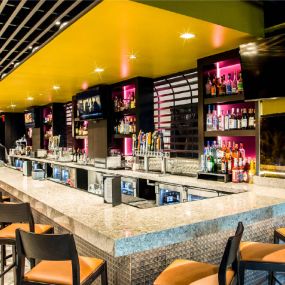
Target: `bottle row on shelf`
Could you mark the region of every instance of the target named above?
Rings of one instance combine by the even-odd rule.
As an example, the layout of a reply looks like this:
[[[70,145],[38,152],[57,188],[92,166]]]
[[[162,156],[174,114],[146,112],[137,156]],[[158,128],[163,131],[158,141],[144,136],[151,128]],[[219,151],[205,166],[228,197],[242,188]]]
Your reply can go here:
[[[115,125],[114,130],[115,134],[132,134],[136,133],[136,117],[134,116],[125,116],[124,118],[119,121],[118,125]]]
[[[204,153],[201,157],[201,171],[204,172],[211,173],[228,174],[232,176],[232,182],[237,183],[244,182],[248,183],[252,183],[253,177],[255,173],[255,161],[250,157],[246,157],[243,143],[237,143],[228,141],[227,144],[223,141],[224,142],[217,144],[215,140],[211,146],[208,140],[207,145],[204,149]]]
[[[231,95],[241,93],[243,92],[243,84],[242,75],[240,71],[239,73],[239,77],[237,80],[237,70],[236,72],[235,70],[234,75],[232,80],[231,73],[228,73],[227,78],[226,80],[226,75],[222,75],[221,78],[217,78],[215,73],[212,79],[209,73],[208,72],[208,77],[207,81],[205,85],[205,93],[207,97],[223,96],[227,95]]]
[[[135,133],[132,136],[132,140],[133,154],[139,153],[141,155],[146,154],[151,152],[158,153],[162,152],[164,148],[164,146],[163,133],[157,131],[144,133],[141,129],[137,137]]]
[[[114,106],[114,111],[117,112],[125,111],[127,110],[134,109],[136,106],[135,92],[130,92],[132,93],[128,93],[128,96],[124,98],[121,96],[113,96]]]
[[[245,109],[247,108],[238,109],[240,108],[232,108],[230,113],[229,110],[222,110],[218,113],[214,106],[211,112],[211,105],[208,105],[208,112],[206,116],[206,131],[221,131],[247,129],[255,129],[255,109],[253,108]]]

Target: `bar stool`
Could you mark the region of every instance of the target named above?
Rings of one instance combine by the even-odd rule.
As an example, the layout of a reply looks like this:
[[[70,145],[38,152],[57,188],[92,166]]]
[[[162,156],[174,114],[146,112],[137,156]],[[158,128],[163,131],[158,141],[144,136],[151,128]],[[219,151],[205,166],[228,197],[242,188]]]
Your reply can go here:
[[[16,234],[17,262],[17,285],[61,284],[68,285],[84,285],[90,284],[100,276],[101,276],[101,285],[107,285],[107,266],[104,260],[95,258],[78,256],[74,239],[72,234],[49,235],[45,235],[30,233],[17,229]],[[38,264],[32,268],[29,272],[25,273],[25,258],[41,260]]]
[[[285,272],[285,244],[276,244],[256,242],[242,242],[240,246],[240,267],[239,271],[240,279],[240,285],[244,285],[244,280],[245,270],[253,270],[268,271],[268,284],[272,285],[277,281],[280,283],[274,276],[274,272]],[[280,231],[276,230],[274,234],[274,241],[281,239]]]
[[[244,229],[243,224],[239,222],[234,236],[229,237],[224,252],[221,262],[219,266],[206,263],[197,262],[190,260],[176,260],[165,269],[156,279],[153,284],[156,285],[225,285],[236,284],[238,279],[237,275],[238,271],[238,254],[240,243]]]
[[[24,230],[39,233],[53,233],[53,227],[49,225],[35,224],[29,203],[0,203],[0,224],[6,224],[6,226],[0,228],[0,235],[1,257],[0,259],[1,263],[1,272],[0,270],[1,285],[4,285],[4,275],[8,272],[15,267],[16,254],[15,247],[16,229],[20,228]],[[6,245],[12,245],[12,255],[6,256]],[[6,260],[11,257],[13,258],[12,264],[9,267],[5,269]],[[14,278],[15,276],[15,270],[14,272]]]

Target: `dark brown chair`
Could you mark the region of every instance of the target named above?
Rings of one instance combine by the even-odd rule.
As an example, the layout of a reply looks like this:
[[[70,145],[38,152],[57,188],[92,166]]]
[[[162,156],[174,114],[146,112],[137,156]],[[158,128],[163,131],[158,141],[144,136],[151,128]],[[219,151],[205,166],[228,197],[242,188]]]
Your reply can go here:
[[[35,285],[54,284],[77,285],[86,285],[91,283],[101,275],[101,285],[107,285],[107,266],[104,260],[95,258],[78,256],[73,235],[69,234],[53,235],[42,235],[33,233],[29,233],[18,229],[16,233],[17,263],[17,285]],[[32,259],[39,261],[29,272],[25,273],[25,258]]]
[[[268,271],[268,284],[271,285],[275,284],[275,281],[281,284],[274,276],[274,272],[285,272],[285,244],[276,244],[281,240],[285,241],[285,239],[282,235],[282,229],[277,229],[274,233],[274,244],[270,243],[252,242],[242,242],[240,246],[240,285],[244,285],[245,274],[245,270],[253,270]]]
[[[4,275],[9,271],[15,267],[15,263],[16,253],[15,249],[16,235],[16,229],[22,229],[28,231],[39,233],[53,233],[53,227],[49,225],[35,224],[29,203],[0,203],[0,225],[1,223],[0,232],[1,260],[1,270],[0,275],[1,281],[1,285],[4,285]],[[6,245],[12,245],[12,255],[6,256]],[[5,269],[6,261],[10,257],[14,258],[12,264]],[[15,277],[15,270],[14,275]]]
[[[163,271],[154,282],[154,285],[177,285],[175,284],[184,285],[229,285],[238,284],[238,271],[239,247],[244,229],[243,224],[239,221],[235,235],[230,237],[227,242],[221,262],[220,266],[188,260],[176,260]]]

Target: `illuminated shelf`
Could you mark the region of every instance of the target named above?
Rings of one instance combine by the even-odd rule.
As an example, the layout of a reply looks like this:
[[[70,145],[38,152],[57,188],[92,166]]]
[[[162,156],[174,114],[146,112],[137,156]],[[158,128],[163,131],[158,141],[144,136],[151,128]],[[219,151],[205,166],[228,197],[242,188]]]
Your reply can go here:
[[[224,103],[233,102],[243,101],[244,99],[244,93],[240,93],[238,94],[231,95],[219,96],[210,98],[206,98],[204,99],[204,103],[205,105],[212,104],[220,104]]]
[[[87,134],[86,136],[75,136],[75,139],[87,139],[88,138]]]
[[[255,136],[256,134],[255,129],[252,129],[248,130],[237,130],[219,131],[208,131],[204,132],[204,137],[209,137],[226,136],[238,136],[236,137],[243,136]]]

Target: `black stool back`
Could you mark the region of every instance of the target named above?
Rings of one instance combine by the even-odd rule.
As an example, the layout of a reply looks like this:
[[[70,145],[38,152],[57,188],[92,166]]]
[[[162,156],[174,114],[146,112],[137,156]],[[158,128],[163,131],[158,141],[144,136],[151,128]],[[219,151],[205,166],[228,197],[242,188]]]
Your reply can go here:
[[[16,243],[18,264],[22,266],[17,266],[17,280],[23,280],[24,276],[24,268],[25,256],[29,259],[43,260],[50,261],[65,261],[69,260],[72,264],[72,278],[73,282],[72,284],[76,285],[80,285],[80,273],[78,255],[74,239],[71,234],[51,235],[42,235],[33,233],[29,233],[18,229],[16,231]],[[17,284],[22,284],[21,281]]]
[[[28,223],[30,228],[30,231],[33,232],[35,231],[35,225],[30,205],[29,203],[0,203],[0,223]]]
[[[243,233],[244,229],[242,222],[239,222],[234,236],[229,237],[224,252],[220,265],[218,275],[219,285],[226,285],[226,276],[227,268],[230,267],[234,270],[236,274],[238,274],[239,254],[239,248]]]

